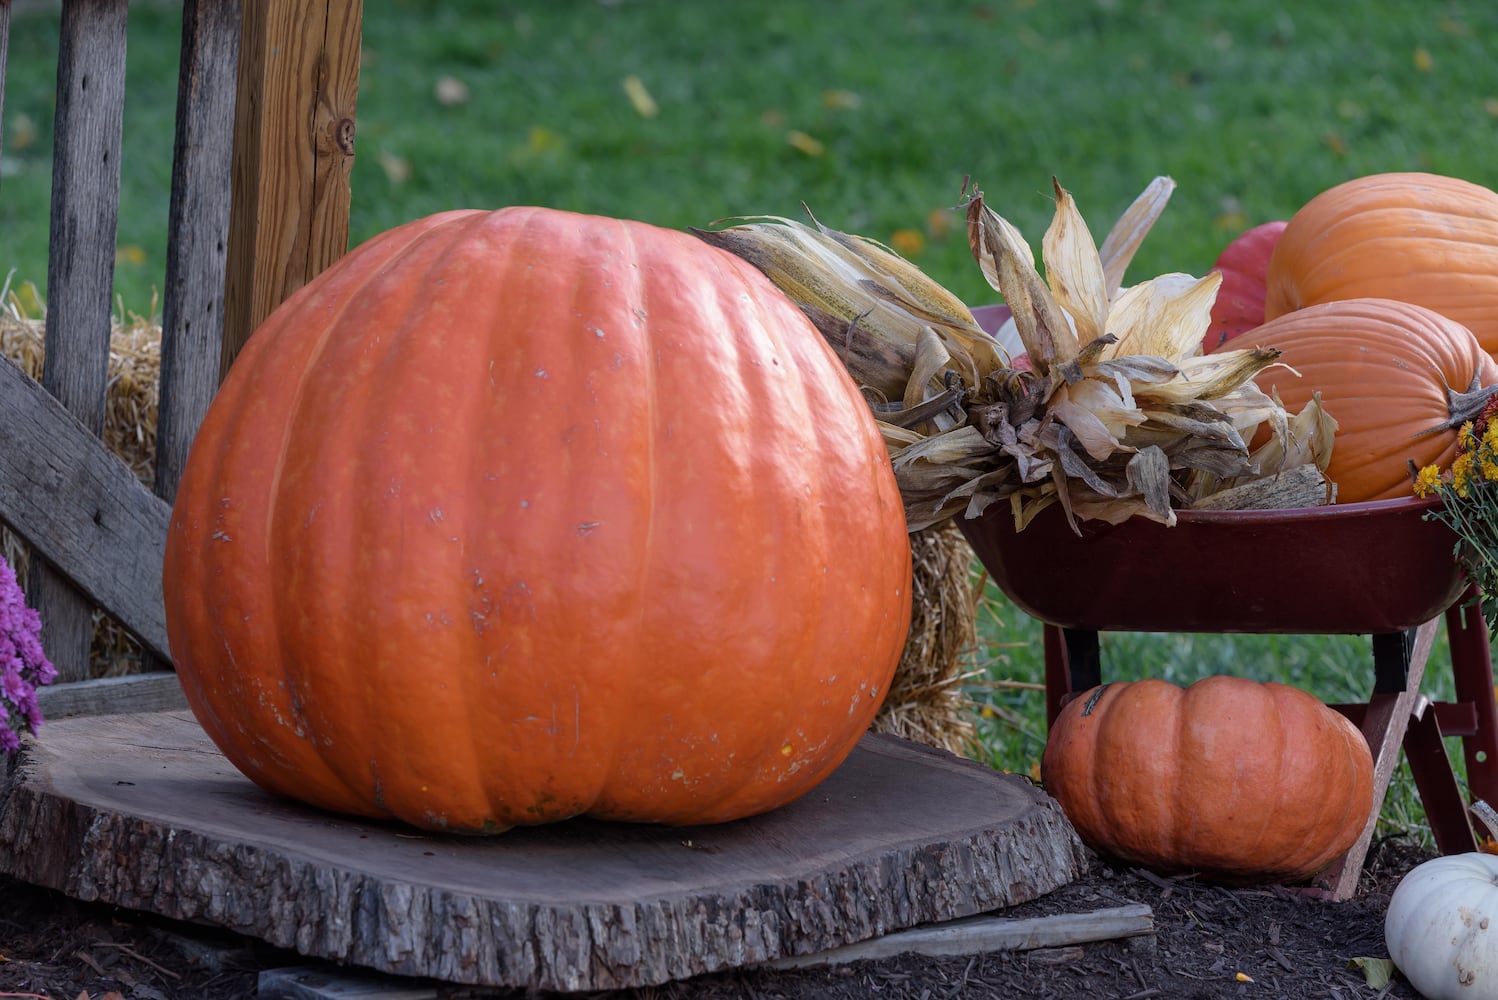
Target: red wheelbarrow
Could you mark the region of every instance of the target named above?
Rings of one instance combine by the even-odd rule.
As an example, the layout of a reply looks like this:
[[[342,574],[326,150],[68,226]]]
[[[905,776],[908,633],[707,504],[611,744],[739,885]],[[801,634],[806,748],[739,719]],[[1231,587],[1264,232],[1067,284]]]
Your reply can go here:
[[[1375,805],[1359,842],[1327,873],[1334,898],[1352,896],[1401,747],[1406,755],[1439,850],[1449,855],[1477,849],[1469,812],[1442,738],[1461,737],[1470,799],[1498,807],[1498,718],[1488,634],[1475,587],[1469,584],[1454,555],[1457,538],[1445,525],[1426,517],[1438,500],[1410,498],[1295,509],[1179,511],[1171,528],[1138,516],[1118,525],[1083,520],[1074,531],[1059,506],[1044,511],[1018,532],[1007,504],[996,504],[977,519],[955,519],[994,582],[1018,607],[1044,624],[1048,723],[1068,697],[1101,684],[1101,631],[1370,635],[1374,683],[1367,703],[1333,706],[1362,728],[1374,757]],[[1419,691],[1441,621],[1445,620],[1456,701],[1434,703]],[[1003,337],[1009,307],[989,304],[971,310],[978,323],[1017,351],[1017,337]]]
[[[1366,634],[1372,638],[1373,683],[1367,704],[1333,706],[1361,727],[1375,761],[1375,807],[1360,840],[1328,875],[1331,896],[1346,899],[1354,890],[1400,748],[1406,753],[1439,850],[1449,854],[1477,849],[1465,801],[1441,738],[1461,736],[1471,798],[1498,805],[1498,723],[1487,626],[1453,551],[1457,537],[1444,525],[1426,517],[1437,501],[1412,498],[1299,509],[1178,511],[1174,527],[1137,517],[1117,525],[1081,520],[1075,532],[1058,505],[1044,511],[1018,532],[1007,504],[995,504],[977,519],[955,519],[995,583],[1018,607],[1044,624],[1048,720],[1053,720],[1067,697],[1101,683],[1101,631],[1162,631],[1207,633]],[[1457,699],[1453,702],[1430,703],[1419,689],[1441,620],[1445,619]]]

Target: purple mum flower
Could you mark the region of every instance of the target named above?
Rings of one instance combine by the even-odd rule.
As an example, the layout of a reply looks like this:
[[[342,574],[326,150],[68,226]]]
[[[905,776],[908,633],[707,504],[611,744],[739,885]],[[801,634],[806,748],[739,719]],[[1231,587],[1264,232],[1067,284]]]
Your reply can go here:
[[[43,723],[36,696],[36,688],[50,683],[56,676],[55,668],[45,655],[40,640],[40,617],[34,609],[28,607],[14,571],[4,559],[0,559],[0,753],[9,754],[20,748],[19,733],[23,727],[35,735]]]
[[[11,656],[8,661],[0,660],[0,697],[14,705],[19,703],[24,695],[30,691],[32,686],[22,675],[22,663],[18,658]]]

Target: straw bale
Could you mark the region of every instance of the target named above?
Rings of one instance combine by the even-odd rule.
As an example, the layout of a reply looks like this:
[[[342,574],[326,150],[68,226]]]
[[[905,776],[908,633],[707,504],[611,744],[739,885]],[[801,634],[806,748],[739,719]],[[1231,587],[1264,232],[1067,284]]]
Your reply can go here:
[[[976,746],[975,704],[969,693],[969,683],[981,672],[974,667],[978,644],[977,615],[982,584],[974,575],[975,556],[956,525],[949,519],[910,534],[913,562],[912,617],[908,639],[888,695],[872,729],[939,747],[961,755],[971,755]]]

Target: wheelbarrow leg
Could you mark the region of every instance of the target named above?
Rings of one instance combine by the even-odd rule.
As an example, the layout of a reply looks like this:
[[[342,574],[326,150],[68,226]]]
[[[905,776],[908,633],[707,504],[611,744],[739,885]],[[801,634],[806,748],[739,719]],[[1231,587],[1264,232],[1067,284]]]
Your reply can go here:
[[[1498,808],[1498,706],[1495,702],[1494,680],[1487,627],[1477,600],[1479,592],[1472,586],[1446,613],[1448,639],[1454,675],[1457,702],[1471,705],[1475,712],[1475,732],[1462,737],[1469,795],[1472,800],[1481,800]]]
[[[1477,846],[1467,811],[1468,804],[1454,774],[1443,740],[1443,734],[1436,706],[1420,698],[1403,740],[1403,749],[1418,791],[1437,849],[1445,855],[1473,852]]]
[[[1089,690],[1101,683],[1101,659],[1099,634],[1095,631],[1064,628],[1046,624],[1043,629],[1046,681],[1047,726],[1053,723],[1072,693]]]
[[[1362,869],[1402,747],[1407,729],[1423,698],[1419,689],[1441,619],[1437,617],[1416,629],[1413,634],[1399,633],[1374,637],[1375,669],[1375,688],[1366,705],[1333,707],[1343,711],[1358,725],[1367,740],[1373,760],[1373,799],[1371,811],[1358,838],[1350,849],[1316,880],[1333,899],[1344,900],[1355,895]],[[1403,684],[1395,690],[1388,690],[1396,676]]]

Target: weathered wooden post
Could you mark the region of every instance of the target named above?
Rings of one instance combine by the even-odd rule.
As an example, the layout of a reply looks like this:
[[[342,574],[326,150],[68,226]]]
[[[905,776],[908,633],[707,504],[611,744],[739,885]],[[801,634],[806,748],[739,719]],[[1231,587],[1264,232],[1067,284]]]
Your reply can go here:
[[[0,520],[22,537],[33,555],[27,596],[45,621],[44,643],[61,681],[42,691],[46,715],[150,709],[181,703],[180,686],[169,672],[159,566],[170,504],[194,434],[229,362],[254,328],[280,301],[346,251],[362,13],[361,0],[185,0],[164,300],[155,492],[145,488],[100,440],[106,396],[124,98],[125,0],[63,3],[44,369],[40,385],[0,359]],[[88,682],[92,615],[97,606],[115,618],[143,644],[148,673]],[[10,3],[0,0],[0,85],[3,77]]]
[[[48,271],[48,300],[42,385],[95,437],[103,431],[111,331],[112,284],[117,228],[125,73],[124,33],[127,9],[126,0],[63,4],[58,65]],[[42,641],[63,682],[88,678],[93,603],[70,583],[65,570],[42,558],[33,558],[26,588],[30,603],[39,610],[43,623]]]
[[[246,14],[241,52],[234,162],[234,194],[222,359],[224,372],[255,328],[283,300],[347,251],[362,23],[362,0],[268,0],[251,4]]]

